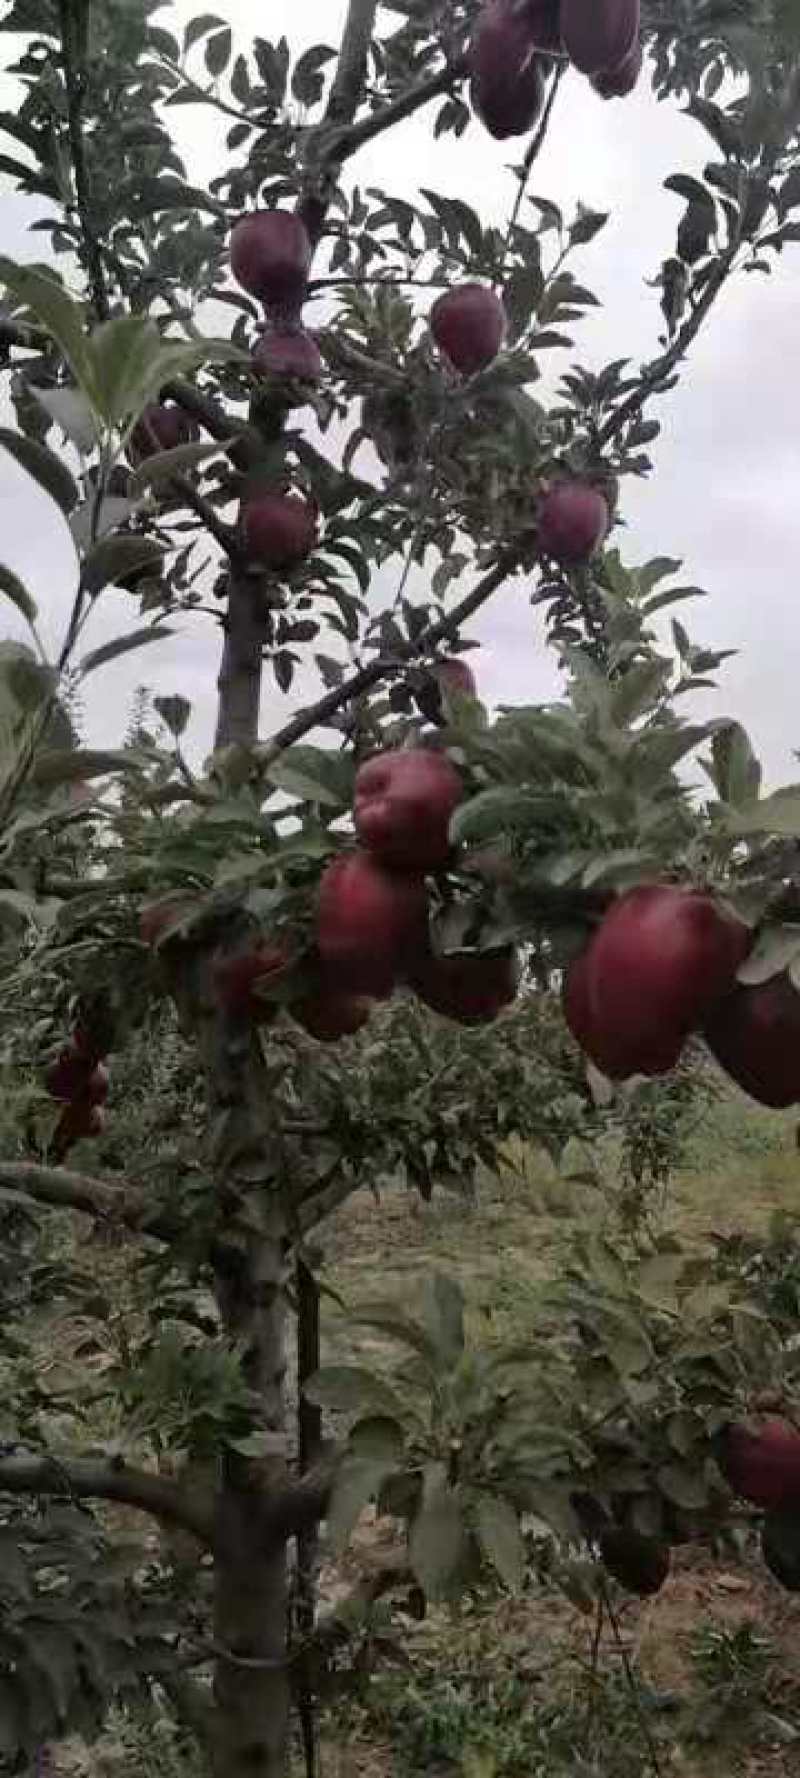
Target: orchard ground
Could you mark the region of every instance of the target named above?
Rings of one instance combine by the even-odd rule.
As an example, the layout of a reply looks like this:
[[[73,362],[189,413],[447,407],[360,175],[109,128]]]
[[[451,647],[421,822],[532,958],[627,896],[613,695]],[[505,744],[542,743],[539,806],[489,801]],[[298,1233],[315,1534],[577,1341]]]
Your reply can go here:
[[[650,1736],[662,1771],[692,1778],[793,1778],[800,1762],[800,1688],[796,1666],[800,1605],[767,1575],[754,1543],[744,1535],[738,1551],[681,1550],[661,1596],[640,1604],[615,1597],[622,1650],[606,1627],[593,1676],[594,1621],[545,1585],[532,1583],[521,1601],[483,1595],[453,1613],[432,1609],[423,1623],[403,1615],[403,1649],[386,1642],[373,1672],[328,1705],[323,1738],[324,1778],[416,1778],[424,1772],[470,1778],[634,1778],[654,1770],[644,1737]],[[539,1153],[514,1152],[502,1176],[485,1176],[474,1204],[439,1191],[428,1206],[399,1187],[353,1196],[328,1229],[324,1277],[343,1303],[355,1308],[380,1286],[381,1297],[408,1308],[425,1275],[438,1268],[460,1279],[474,1323],[503,1335],[523,1334],[545,1284],[558,1272],[560,1248],[572,1220],[591,1211],[585,1186],[568,1184]],[[706,1246],[710,1235],[766,1234],[775,1213],[800,1214],[800,1157],[793,1114],[762,1113],[733,1090],[703,1112],[688,1138],[687,1165],[669,1185],[663,1215],[683,1239]],[[167,1720],[141,1726],[117,1718],[91,1755],[73,1746],[55,1752],[55,1769],[76,1778],[140,1778],[183,1778],[196,1755],[183,1753]],[[403,1552],[394,1522],[368,1513],[342,1563],[327,1562],[323,1572],[323,1609]],[[326,1300],[324,1361],[389,1362],[392,1353],[378,1338],[350,1327],[343,1309],[330,1297]],[[54,1329],[50,1320],[42,1331],[50,1354],[81,1329]],[[124,1245],[113,1259],[122,1281],[129,1263]],[[625,1660],[636,1673],[636,1692],[626,1683]],[[143,1522],[115,1515],[137,1535]],[[107,1278],[108,1252],[103,1250],[97,1270]],[[110,1437],[114,1427],[101,1423],[98,1436]]]

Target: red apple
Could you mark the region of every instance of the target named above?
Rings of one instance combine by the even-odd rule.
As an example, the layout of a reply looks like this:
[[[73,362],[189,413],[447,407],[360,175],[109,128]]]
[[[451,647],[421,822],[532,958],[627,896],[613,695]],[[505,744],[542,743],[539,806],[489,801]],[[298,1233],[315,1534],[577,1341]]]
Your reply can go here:
[[[600,491],[587,483],[576,480],[555,482],[542,497],[537,516],[538,540],[541,553],[567,565],[575,565],[589,560],[605,538],[610,520],[608,504]]]
[[[163,936],[170,928],[175,926],[195,908],[196,902],[191,896],[172,893],[142,907],[139,916],[139,935],[142,942],[152,948],[156,947]]]
[[[614,68],[593,76],[590,83],[595,92],[604,100],[626,97],[635,89],[642,71],[643,63],[643,53],[641,44],[637,41],[630,53]]]
[[[110,1079],[108,1067],[98,1063],[92,1071],[86,1084],[85,1097],[91,1106],[105,1105],[108,1097]]]
[[[323,360],[313,336],[301,327],[285,325],[266,329],[255,346],[252,357],[253,368],[258,375],[295,379],[311,383],[319,382],[323,372]]]
[[[54,1145],[59,1155],[65,1155],[73,1143],[83,1138],[96,1138],[101,1134],[105,1126],[105,1114],[101,1106],[85,1100],[81,1100],[67,1106],[61,1116],[54,1138]]]
[[[390,875],[366,852],[356,852],[336,858],[325,870],[319,888],[317,920],[317,949],[331,980],[349,995],[389,996],[410,956],[424,943],[427,914],[425,883],[418,877]]]
[[[616,67],[631,54],[638,39],[640,27],[640,0],[565,0],[560,0],[560,28],[564,48],[573,65],[586,75],[592,76]]]
[[[289,952],[281,946],[259,941],[230,952],[218,952],[212,961],[211,972],[215,999],[220,1007],[231,1016],[255,1023],[266,1023],[275,1015],[276,1005],[259,992],[284,974],[292,961]]]
[[[307,1033],[321,1043],[332,1043],[358,1032],[368,1022],[373,1002],[366,996],[349,995],[320,989],[316,994],[310,995],[292,1005],[291,1012],[294,1019]]]
[[[430,317],[431,332],[438,348],[456,370],[465,375],[471,375],[487,367],[497,356],[505,339],[507,328],[507,316],[502,300],[492,289],[476,283],[466,283],[449,290],[434,303]]]
[[[387,866],[399,870],[422,874],[444,868],[450,855],[449,827],[451,816],[463,797],[464,789],[461,777],[445,754],[420,748],[381,753],[359,768],[355,784],[354,817],[356,832],[363,846]]]
[[[255,561],[276,571],[288,571],[305,561],[314,549],[317,538],[317,515],[315,507],[303,497],[289,493],[266,492],[250,498],[243,508],[244,539],[248,554]]]
[[[290,211],[262,209],[245,215],[236,223],[231,236],[230,255],[233,274],[239,284],[268,307],[284,312],[298,309],[305,295],[312,254],[312,247],[305,225],[297,215]]]
[[[479,15],[470,50],[471,82],[471,99],[474,111],[489,133],[497,140],[529,133],[541,111],[544,95],[544,81],[536,50],[531,19],[516,7],[513,0],[488,0]]]
[[[75,1043],[73,1039],[61,1051],[58,1057],[48,1068],[45,1075],[45,1086],[50,1096],[57,1101],[69,1104],[78,1100],[84,1096],[92,1070],[91,1064],[85,1053]]]
[[[473,698],[477,697],[477,682],[469,664],[461,657],[449,657],[437,663],[434,669],[434,675],[443,691],[447,693],[455,693]]]
[[[539,52],[559,54],[562,47],[560,20],[560,0],[527,0],[527,6],[524,14],[533,44]]]
[[[519,983],[519,964],[516,952],[509,947],[499,951],[479,953],[462,953],[439,957],[430,954],[417,961],[409,973],[408,979],[419,999],[441,1015],[466,1025],[477,1025],[492,1022],[503,1008],[515,1000]]]
[[[737,986],[712,1008],[703,1026],[703,1034],[712,1053],[728,1074],[756,1101],[773,1108],[785,1108],[800,1101],[800,997],[787,974],[780,974],[757,986]]]
[[[172,404],[151,404],[145,408],[131,435],[130,452],[132,459],[140,461],[198,439],[198,428],[179,406]]]
[[[731,986],[752,942],[750,930],[710,895],[673,886],[641,886],[621,896],[605,916],[584,952],[568,970],[564,999],[566,1019],[572,1033],[598,1068],[613,1080],[636,1074],[659,1075],[674,1067],[688,1034],[702,1023],[714,1001]]]
[[[734,1494],[758,1507],[768,1510],[800,1502],[800,1431],[786,1419],[775,1416],[729,1425],[717,1440],[717,1453],[720,1467]]]

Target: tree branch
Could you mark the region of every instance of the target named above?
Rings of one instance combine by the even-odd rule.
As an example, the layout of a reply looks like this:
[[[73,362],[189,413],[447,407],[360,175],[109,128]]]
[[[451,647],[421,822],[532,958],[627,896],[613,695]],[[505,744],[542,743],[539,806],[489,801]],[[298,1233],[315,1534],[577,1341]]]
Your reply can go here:
[[[421,81],[395,100],[379,108],[371,115],[339,132],[330,147],[329,152],[339,164],[370,142],[399,123],[405,120],[439,96],[444,96],[456,81],[462,78],[466,71],[466,56],[456,62],[447,64],[438,74]]]
[[[324,116],[311,141],[311,175],[309,187],[296,208],[315,247],[319,243],[335,176],[343,157],[338,145],[342,137],[336,126],[349,126],[352,122],[364,87],[368,54],[376,19],[378,0],[348,0],[348,8],[339,48],[336,71]],[[319,160],[314,164],[314,150],[318,144],[321,150]],[[332,142],[329,134],[336,131]]]
[[[288,1537],[299,1536],[316,1527],[326,1514],[332,1486],[342,1455],[339,1445],[332,1445],[325,1450],[318,1463],[303,1476],[289,1483],[285,1488],[269,1492],[265,1498],[261,1525],[266,1543],[270,1545],[285,1542]]]
[[[150,1236],[168,1243],[176,1239],[177,1227],[150,1204],[144,1193],[128,1187],[120,1187],[68,1169],[49,1167],[27,1162],[0,1162],[0,1188],[19,1193],[27,1199],[59,1209],[69,1209],[90,1215],[97,1220],[116,1222],[136,1233]]]
[[[517,549],[505,551],[496,564],[478,583],[476,587],[446,615],[423,631],[417,640],[397,647],[390,659],[381,656],[351,676],[311,706],[300,712],[274,736],[265,751],[268,759],[294,744],[314,728],[325,722],[340,708],[376,685],[400,664],[426,653],[451,636],[480,609],[518,567],[522,546],[521,542]]]
[[[659,392],[659,388],[677,366],[695,340],[717,297],[734,267],[737,249],[735,245],[722,256],[700,299],[670,348],[663,355],[644,370],[637,386],[613,412],[597,436],[597,443],[602,448],[616,438],[628,422],[633,419],[649,396]]]
[[[545,107],[538,127],[532,139],[521,166],[516,196],[506,231],[506,252],[517,223],[531,172],[544,144],[552,116],[559,89],[568,64],[564,62],[558,62],[553,76]]]
[[[91,199],[84,152],[84,139],[82,115],[83,71],[76,65],[74,27],[76,14],[73,10],[73,0],[59,0],[60,29],[67,103],[68,131],[73,170],[78,216],[82,233],[92,301],[98,320],[108,319],[109,308],[101,250],[91,219]]]
[[[105,1500],[128,1506],[148,1514],[165,1524],[187,1530],[208,1546],[212,1544],[214,1527],[213,1501],[203,1502],[195,1495],[190,1495],[171,1479],[113,1462],[31,1455],[0,1456],[0,1491],[16,1495],[37,1495]]]

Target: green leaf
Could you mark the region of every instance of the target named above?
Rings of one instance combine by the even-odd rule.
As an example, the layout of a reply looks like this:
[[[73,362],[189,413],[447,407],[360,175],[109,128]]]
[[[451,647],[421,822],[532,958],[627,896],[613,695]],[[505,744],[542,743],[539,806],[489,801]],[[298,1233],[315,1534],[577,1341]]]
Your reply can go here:
[[[758,799],[761,787],[762,771],[746,732],[741,725],[732,722],[717,732],[712,739],[712,778],[720,800],[735,809],[750,805]]]
[[[768,926],[761,930],[751,952],[737,971],[737,981],[748,986],[758,986],[789,969],[800,954],[800,925],[783,924],[776,926]]]
[[[750,833],[779,835],[787,837],[800,837],[800,785],[783,787],[770,796],[741,809],[731,810],[726,820],[729,830],[735,833],[745,835]]]
[[[133,768],[130,756],[122,751],[105,751],[81,749],[63,750],[46,749],[39,753],[33,768],[32,776],[36,784],[50,788],[65,784],[86,781],[120,771],[129,771]]]
[[[569,234],[572,245],[588,244],[604,228],[609,219],[609,213],[595,212],[579,203],[577,209],[577,215],[569,230]]]
[[[46,447],[8,428],[0,427],[0,443],[19,464],[27,471],[58,505],[63,514],[67,516],[77,504],[80,497],[78,488],[70,472],[57,456]]]
[[[95,329],[87,346],[89,369],[89,395],[93,405],[110,426],[124,427],[137,419],[148,402],[157,396],[162,385],[172,377],[186,373],[195,368],[207,355],[208,342],[187,344],[165,340],[153,320],[139,315],[124,315],[105,322]]]
[[[71,297],[48,267],[28,265],[24,266],[0,256],[0,281],[18,301],[29,309],[61,348],[79,385],[85,388],[87,380],[86,306]]]
[[[299,745],[285,751],[268,766],[266,776],[275,787],[302,801],[342,810],[351,807],[354,773],[354,763],[345,755],[307,745]]]
[[[658,1484],[663,1494],[676,1505],[687,1510],[696,1510],[701,1509],[708,1504],[708,1484],[702,1472],[692,1468],[687,1464],[674,1462],[660,1467],[657,1473]]]
[[[230,59],[232,48],[232,32],[230,28],[226,27],[208,39],[205,50],[205,64],[212,77],[218,77],[225,69]]]
[[[144,492],[150,485],[198,466],[231,449],[235,441],[231,439],[230,443],[190,443],[181,445],[167,451],[159,452],[148,458],[138,467],[131,480],[131,491],[134,497]]]
[[[88,455],[94,450],[98,442],[98,432],[93,411],[85,395],[81,390],[65,387],[46,389],[31,385],[31,392],[39,403],[75,445],[81,454]]]
[[[0,594],[4,594],[31,626],[35,624],[37,616],[37,608],[33,599],[21,581],[10,569],[0,563]]]
[[[168,638],[173,634],[172,629],[162,628],[139,629],[125,636],[119,637],[101,646],[83,658],[80,664],[80,671],[84,678],[99,667],[120,656],[149,644]]]
[[[445,1598],[450,1590],[464,1552],[464,1529],[459,1495],[449,1486],[443,1466],[434,1464],[426,1470],[421,1508],[411,1528],[409,1547],[411,1566],[426,1595],[433,1601]]]
[[[481,1494],[476,1511],[477,1532],[485,1557],[495,1569],[505,1586],[512,1592],[520,1592],[524,1583],[526,1568],[525,1546],[516,1512],[508,1501],[500,1496]]]
[[[81,579],[85,592],[93,597],[109,584],[118,584],[127,576],[143,568],[152,568],[153,574],[160,574],[165,558],[165,552],[150,538],[139,535],[119,535],[103,539],[95,546],[84,562]]]
[[[349,1437],[349,1451],[360,1459],[381,1461],[393,1468],[399,1464],[404,1454],[405,1446],[405,1435],[403,1427],[397,1419],[382,1415],[372,1415],[359,1420],[351,1429]]]
[[[518,266],[507,280],[504,292],[504,302],[509,319],[509,340],[513,345],[528,328],[534,316],[544,288],[543,274],[537,265]]]
[[[363,1511],[379,1492],[393,1465],[380,1458],[345,1457],[333,1486],[327,1514],[328,1535],[335,1554],[342,1554]]]
[[[180,695],[175,695],[154,698],[153,703],[154,708],[168,730],[177,741],[185,731],[192,712],[192,704]]]
[[[203,36],[211,32],[225,27],[226,21],[217,15],[206,13],[191,19],[185,27],[183,45],[185,55]]]
[[[311,1404],[333,1412],[365,1414],[393,1419],[402,1414],[401,1403],[389,1384],[378,1374],[360,1366],[324,1366],[305,1384],[303,1393]]]

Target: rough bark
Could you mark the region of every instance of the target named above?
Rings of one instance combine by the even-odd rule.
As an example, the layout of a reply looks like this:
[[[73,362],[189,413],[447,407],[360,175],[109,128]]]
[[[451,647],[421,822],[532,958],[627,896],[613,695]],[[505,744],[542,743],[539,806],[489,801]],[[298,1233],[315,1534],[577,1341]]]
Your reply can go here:
[[[217,1499],[214,1584],[215,1714],[210,1742],[215,1778],[283,1778],[287,1760],[290,1706],[286,1564],[286,1537],[267,1531],[264,1503],[272,1490],[285,1490],[287,1480],[284,1397],[285,1258],[288,1232],[278,1165],[268,1129],[269,1079],[252,1032],[200,1024],[201,1045],[209,1078],[221,1228],[214,1246],[215,1290],[225,1334],[241,1350],[243,1375],[254,1402],[262,1453],[249,1457],[229,1447],[224,1455]]]
[[[262,653],[269,633],[269,611],[263,600],[263,590],[258,579],[232,573],[226,622],[226,636],[218,682],[219,706],[215,745],[218,750],[235,744],[249,749],[257,740],[262,678]]]

